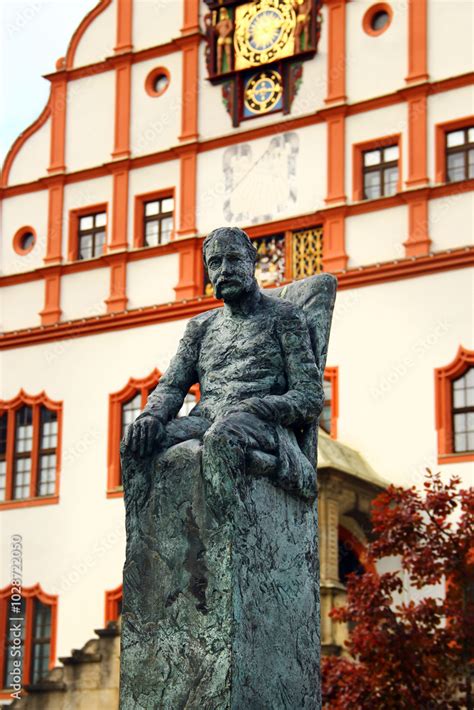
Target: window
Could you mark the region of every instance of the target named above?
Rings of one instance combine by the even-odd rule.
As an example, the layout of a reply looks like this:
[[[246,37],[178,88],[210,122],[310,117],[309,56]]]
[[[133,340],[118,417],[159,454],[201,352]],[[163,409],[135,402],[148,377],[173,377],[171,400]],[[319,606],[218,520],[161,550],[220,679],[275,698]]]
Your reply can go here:
[[[365,151],[363,155],[363,191],[364,199],[373,199],[385,196],[394,195],[397,190],[398,178],[398,166],[399,150],[397,145],[388,146],[388,147]]]
[[[85,260],[102,256],[105,252],[107,240],[107,204],[99,204],[76,209],[71,211],[69,218],[69,229],[68,258],[70,261]]]
[[[446,133],[446,173],[448,182],[454,182],[474,178],[474,127],[467,127]]]
[[[145,82],[145,89],[149,96],[154,97],[159,97],[166,91],[170,83],[170,73],[165,67],[159,67],[152,70],[147,76]]]
[[[21,392],[15,400],[0,402],[0,507],[12,507],[16,504],[28,502],[33,505],[50,502],[57,502],[59,469],[59,451],[61,416],[61,403],[51,401],[43,394],[37,397],[30,397]]]
[[[439,464],[469,461],[474,461],[474,352],[460,347],[454,360],[448,365],[435,370],[436,425],[438,437],[438,460]]]
[[[391,22],[393,14],[392,9],[387,3],[377,3],[369,8],[364,15],[362,23],[364,31],[368,34],[375,37],[387,30]]]
[[[452,381],[453,422],[454,444],[454,453],[474,451],[474,366],[471,366],[463,375]]]
[[[79,217],[78,242],[78,259],[87,259],[102,255],[104,251],[105,240],[106,216],[106,212],[98,212],[100,213],[86,215]]]
[[[174,225],[174,189],[168,189],[168,190],[136,196],[135,201],[135,224],[134,247],[153,247],[167,244],[173,239]]]
[[[401,151],[401,135],[397,134],[376,139],[353,145],[353,200],[358,201],[392,196],[401,190],[401,169],[400,165]]]
[[[22,685],[34,684],[44,678],[54,663],[55,657],[56,626],[57,618],[57,597],[44,593],[39,584],[32,588],[22,588],[21,601],[15,602],[16,592],[15,587],[8,587],[0,592],[0,686],[5,690],[1,693],[0,697],[8,697],[12,686],[12,672],[17,669],[14,664],[15,657],[10,653],[18,633],[17,623],[21,625],[21,645],[23,650],[22,679]],[[10,621],[11,617],[20,620],[14,624]]]
[[[13,240],[13,248],[16,253],[22,256],[29,254],[35,246],[36,240],[36,231],[30,226],[25,226],[16,231]]]
[[[319,424],[321,428],[333,438],[337,438],[338,399],[338,367],[328,367],[325,369],[323,385],[325,397],[323,410],[321,414]]]
[[[157,385],[160,377],[159,371],[155,369],[147,378],[141,379],[131,378],[122,390],[109,396],[109,431],[108,454],[108,478],[107,497],[115,497],[122,494],[122,482],[120,462],[120,442],[129,426],[136,418],[145,406],[149,395]],[[187,416],[199,398],[199,387],[195,384],[186,396],[183,404],[177,416]]]
[[[360,576],[366,571],[375,571],[373,563],[367,559],[366,542],[363,542],[345,527],[338,525],[338,562],[339,580],[346,585],[348,575],[354,573]]]
[[[474,178],[474,116],[470,115],[444,123],[435,125],[435,175],[437,183],[456,182]]]

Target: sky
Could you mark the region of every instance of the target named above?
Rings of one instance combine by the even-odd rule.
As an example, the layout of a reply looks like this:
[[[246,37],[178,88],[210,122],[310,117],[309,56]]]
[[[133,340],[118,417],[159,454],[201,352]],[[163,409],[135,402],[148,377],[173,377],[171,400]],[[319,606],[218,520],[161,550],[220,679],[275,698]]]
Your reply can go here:
[[[9,148],[18,135],[36,119],[43,109],[48,97],[50,83],[41,76],[54,71],[57,58],[65,55],[70,38],[83,17],[97,4],[98,0],[0,0],[0,162],[2,163]]]

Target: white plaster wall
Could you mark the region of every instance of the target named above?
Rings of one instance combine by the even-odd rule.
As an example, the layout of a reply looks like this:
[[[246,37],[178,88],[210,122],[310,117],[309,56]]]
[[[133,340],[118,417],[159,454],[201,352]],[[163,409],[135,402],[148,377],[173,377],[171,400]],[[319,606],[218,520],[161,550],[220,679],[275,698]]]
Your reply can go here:
[[[107,203],[108,207],[107,214],[107,242],[110,241],[112,224],[112,210],[113,180],[112,175],[91,180],[87,180],[66,185],[64,192],[62,249],[63,257],[67,260],[69,232],[69,214],[71,210],[103,203]]]
[[[432,95],[428,97],[428,134],[427,138],[428,152],[428,174],[431,180],[435,181],[435,140],[436,124],[442,123],[453,120],[466,117],[474,114],[474,86],[470,86]]]
[[[225,177],[224,166],[225,157],[233,154],[233,146],[203,153],[198,156],[197,205],[198,231],[203,234],[219,224],[233,224],[244,226],[312,212],[324,206],[325,188],[325,171],[320,167],[326,165],[326,124],[317,124],[308,127],[248,142],[251,152],[245,165],[240,161],[233,173],[232,183]],[[297,149],[292,158],[288,157],[287,148],[271,151],[271,143],[289,133]],[[269,154],[275,156],[275,162],[265,160]]]
[[[474,59],[473,30],[474,24],[474,4],[469,0],[431,0],[428,5],[428,71],[431,81],[463,74],[472,70]]]
[[[452,362],[460,344],[473,349],[473,270],[465,268],[458,270],[338,292],[328,355],[328,365],[339,366],[339,407],[338,438],[361,452],[377,472],[385,479],[403,485],[421,483],[426,466],[438,471],[434,403],[434,369]],[[474,472],[472,464],[455,464],[451,470],[463,477],[466,485]]]
[[[44,307],[44,280],[38,280],[32,282],[2,287],[1,317],[0,330],[8,332],[9,331],[19,330],[30,327],[35,327],[40,325],[40,318],[39,313]]]
[[[115,72],[109,71],[79,79],[68,83],[67,98],[66,155],[66,165],[69,172],[99,165],[110,161],[114,145],[115,82]]]
[[[96,268],[88,271],[64,275],[61,280],[61,306],[62,314],[61,319],[65,321],[80,318],[84,318],[105,313],[106,309],[105,299],[109,296],[110,278],[110,272],[108,268]]]
[[[146,48],[166,43],[180,35],[180,30],[183,24],[184,2],[187,0],[133,0],[133,43],[135,51]]]
[[[402,180],[405,181],[407,166],[407,107],[406,103],[402,103],[368,112],[347,117],[345,125],[345,186],[347,198],[351,201],[353,192],[352,175],[352,160],[353,144],[375,139],[394,134],[402,133],[402,161],[401,165],[402,171]]]
[[[109,6],[95,18],[86,30],[77,47],[74,59],[74,67],[84,66],[101,61],[107,57],[113,55],[116,42],[116,19],[117,9],[116,4],[117,0],[113,0]]]
[[[71,648],[80,648],[104,622],[104,592],[120,584],[125,550],[123,499],[106,499],[107,473],[107,443],[109,394],[120,390],[131,377],[143,378],[156,368],[164,372],[186,326],[182,320],[163,324],[41,345],[1,353],[1,369],[5,373],[0,398],[8,399],[16,395],[22,386],[31,395],[44,390],[51,398],[63,402],[63,446],[60,485],[60,505],[2,511],[2,560],[9,560],[9,536],[15,533],[23,535],[24,565],[24,586],[30,586],[40,582],[46,592],[59,594],[59,612],[57,656],[69,655]],[[9,583],[7,564],[1,567],[0,589]]]
[[[406,206],[400,206],[385,210],[347,217],[345,224],[346,251],[349,257],[349,268],[403,258],[405,254],[403,243],[407,238],[408,228],[408,215]]]
[[[474,244],[474,201],[472,192],[462,193],[428,201],[429,214],[429,234],[432,241],[431,250],[435,252],[447,249],[451,249]]]
[[[177,284],[179,279],[179,254],[169,254],[134,262],[130,262],[127,266],[127,294],[129,299],[128,304],[129,309],[170,302],[176,299],[174,288]]]
[[[303,73],[302,82],[293,103],[290,116],[296,116],[314,112],[325,107],[324,101],[327,95],[327,72],[328,50],[328,16],[327,7],[324,3],[322,7],[321,12],[323,19],[322,29],[317,54],[311,60],[303,62]]]
[[[384,32],[377,36],[368,35],[363,28],[362,23],[365,12],[374,4],[371,0],[357,0],[346,5],[346,43],[347,49],[346,82],[346,92],[350,103],[390,93],[404,86],[404,80],[407,73],[407,3],[403,0],[390,3],[393,13],[391,24]]]
[[[48,192],[44,190],[11,197],[3,200],[1,215],[1,233],[0,246],[1,262],[0,273],[6,274],[29,271],[42,266],[46,250],[48,207]],[[36,242],[31,252],[26,255],[18,255],[13,248],[13,238],[18,229],[24,226],[32,226],[36,233]]]
[[[182,75],[182,60],[180,51],[171,54],[132,65],[131,118],[131,150],[133,156],[147,154],[168,149],[172,145],[176,145],[181,131]],[[145,91],[145,81],[149,73],[154,69],[159,67],[165,67],[170,72],[170,84],[162,96],[152,97]]]
[[[44,124],[27,139],[16,156],[12,164],[8,181],[8,185],[13,185],[25,183],[36,180],[41,177],[46,175],[50,157],[50,144],[51,120],[49,117]]]
[[[132,170],[129,174],[129,199],[128,222],[128,239],[130,248],[133,244],[134,219],[135,201],[135,196],[155,191],[175,188],[175,230],[179,229],[179,202],[180,198],[179,191],[180,170],[179,161],[173,160],[142,168]]]

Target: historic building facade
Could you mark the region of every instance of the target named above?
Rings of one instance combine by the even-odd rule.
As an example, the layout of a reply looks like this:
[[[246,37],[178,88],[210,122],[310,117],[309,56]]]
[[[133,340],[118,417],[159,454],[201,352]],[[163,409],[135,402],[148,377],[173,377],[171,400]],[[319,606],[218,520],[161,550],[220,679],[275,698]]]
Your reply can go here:
[[[420,484],[425,466],[460,475],[467,483],[474,461],[474,364],[472,314],[474,139],[471,2],[424,0],[384,3],[361,0],[243,0],[101,0],[74,32],[67,53],[49,76],[51,95],[39,118],[14,142],[3,166],[1,187],[0,304],[0,509],[3,563],[0,584],[0,684],[6,689],[11,668],[7,650],[15,642],[8,621],[12,577],[8,562],[15,544],[23,553],[24,683],[34,684],[57,659],[82,646],[96,629],[119,615],[121,570],[124,556],[124,517],[118,445],[124,428],[137,414],[171,358],[188,318],[215,306],[201,261],[202,238],[217,225],[238,225],[257,241],[259,280],[268,287],[325,270],[338,275],[339,288],[326,373],[327,399],[321,441],[322,578],[324,611],[323,644],[328,651],[340,648],[341,638],[324,615],[343,592],[344,575],[362,563],[370,500],[385,482]],[[193,389],[183,407],[186,412],[200,392]]]

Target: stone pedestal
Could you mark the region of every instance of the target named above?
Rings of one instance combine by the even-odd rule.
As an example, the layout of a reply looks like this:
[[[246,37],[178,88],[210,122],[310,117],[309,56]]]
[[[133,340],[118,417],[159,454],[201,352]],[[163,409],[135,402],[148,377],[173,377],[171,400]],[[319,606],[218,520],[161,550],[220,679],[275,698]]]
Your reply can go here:
[[[203,477],[200,443],[193,440],[173,447],[152,462],[136,460],[123,448],[122,455],[126,511],[127,551],[124,575],[121,675],[121,710],[182,710],[299,710],[320,708],[319,582],[316,501],[305,500],[274,486],[267,478],[244,475],[234,485],[227,515],[221,515],[215,495]]]

